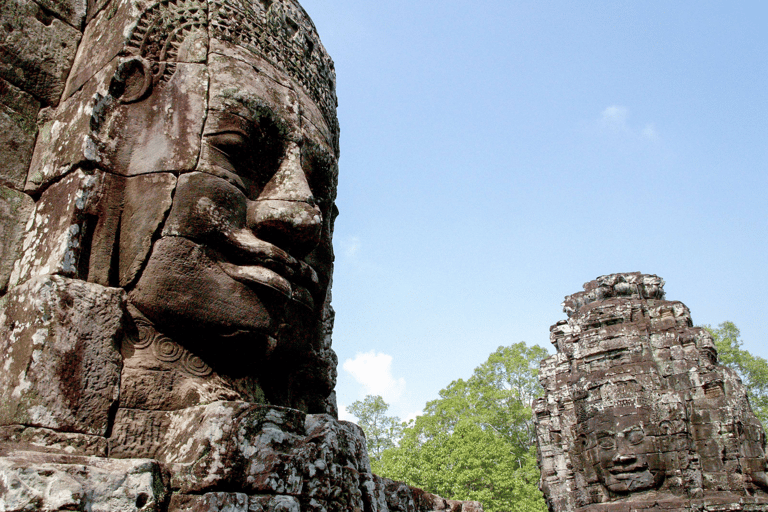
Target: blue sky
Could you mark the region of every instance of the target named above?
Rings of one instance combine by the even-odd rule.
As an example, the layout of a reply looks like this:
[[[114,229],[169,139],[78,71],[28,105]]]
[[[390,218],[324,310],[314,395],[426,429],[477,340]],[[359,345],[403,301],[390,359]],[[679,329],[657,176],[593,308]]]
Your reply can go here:
[[[333,345],[339,357],[338,400],[343,407],[369,393],[382,394],[399,417],[413,415],[455,378],[465,378],[499,346],[522,341],[549,347],[549,326],[563,317],[561,299],[599,275],[630,270],[656,274],[666,279],[667,299],[684,301],[697,324],[733,321],[741,330],[745,348],[768,359],[765,334],[768,233],[768,38],[765,34],[768,2],[637,2],[435,1],[305,0],[301,3],[312,17],[336,66],[342,135],[333,304],[337,314]]]

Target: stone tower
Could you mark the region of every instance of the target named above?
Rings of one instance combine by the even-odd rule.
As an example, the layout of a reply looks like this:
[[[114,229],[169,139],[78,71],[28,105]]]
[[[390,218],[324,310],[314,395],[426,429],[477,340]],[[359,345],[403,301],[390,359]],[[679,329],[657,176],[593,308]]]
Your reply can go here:
[[[663,510],[728,511],[755,511],[768,509],[768,480],[766,476],[765,431],[751,410],[743,385],[734,371],[718,364],[714,342],[706,330],[693,326],[688,308],[680,302],[666,300],[661,277],[636,273],[605,275],[584,285],[584,291],[566,297],[563,307],[569,318],[551,326],[551,340],[558,352],[541,363],[540,380],[546,394],[534,402],[542,490],[552,511],[659,511]]]

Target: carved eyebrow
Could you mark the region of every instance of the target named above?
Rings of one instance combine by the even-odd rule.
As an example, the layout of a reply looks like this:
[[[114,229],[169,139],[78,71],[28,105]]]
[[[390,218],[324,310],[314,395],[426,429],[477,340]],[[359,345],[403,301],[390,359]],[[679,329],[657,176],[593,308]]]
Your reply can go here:
[[[249,135],[253,122],[233,112],[217,110],[209,110],[209,120],[206,124],[206,131],[203,135],[215,135],[223,133],[240,133],[245,136]]]

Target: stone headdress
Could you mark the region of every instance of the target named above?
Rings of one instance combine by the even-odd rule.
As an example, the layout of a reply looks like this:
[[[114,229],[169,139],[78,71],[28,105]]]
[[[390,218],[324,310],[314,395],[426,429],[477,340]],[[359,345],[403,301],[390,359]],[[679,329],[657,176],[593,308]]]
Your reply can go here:
[[[333,62],[320,41],[314,24],[301,6],[293,0],[163,0],[144,9],[132,29],[122,52],[124,56],[142,57],[151,63],[154,83],[168,80],[175,70],[175,63],[180,59],[179,50],[187,37],[193,34],[207,34],[210,38],[230,42],[260,56],[295,80],[319,107],[328,126],[335,133],[339,133],[336,117],[335,71]]]

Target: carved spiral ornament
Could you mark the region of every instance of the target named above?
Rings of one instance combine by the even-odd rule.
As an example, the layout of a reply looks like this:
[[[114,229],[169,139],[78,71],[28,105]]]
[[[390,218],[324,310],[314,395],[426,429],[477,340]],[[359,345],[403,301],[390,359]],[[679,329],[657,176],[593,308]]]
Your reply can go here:
[[[186,351],[181,361],[183,369],[187,372],[194,376],[201,377],[206,377],[212,373],[212,369],[199,357],[189,352]]]
[[[184,351],[182,347],[169,338],[163,335],[158,335],[155,339],[153,346],[154,354],[160,361],[167,362],[174,362],[178,360],[182,357]]]
[[[138,332],[138,338],[131,340],[133,346],[138,349],[145,349],[151,346],[156,336],[156,332],[150,322],[142,318],[135,318],[135,322]]]

